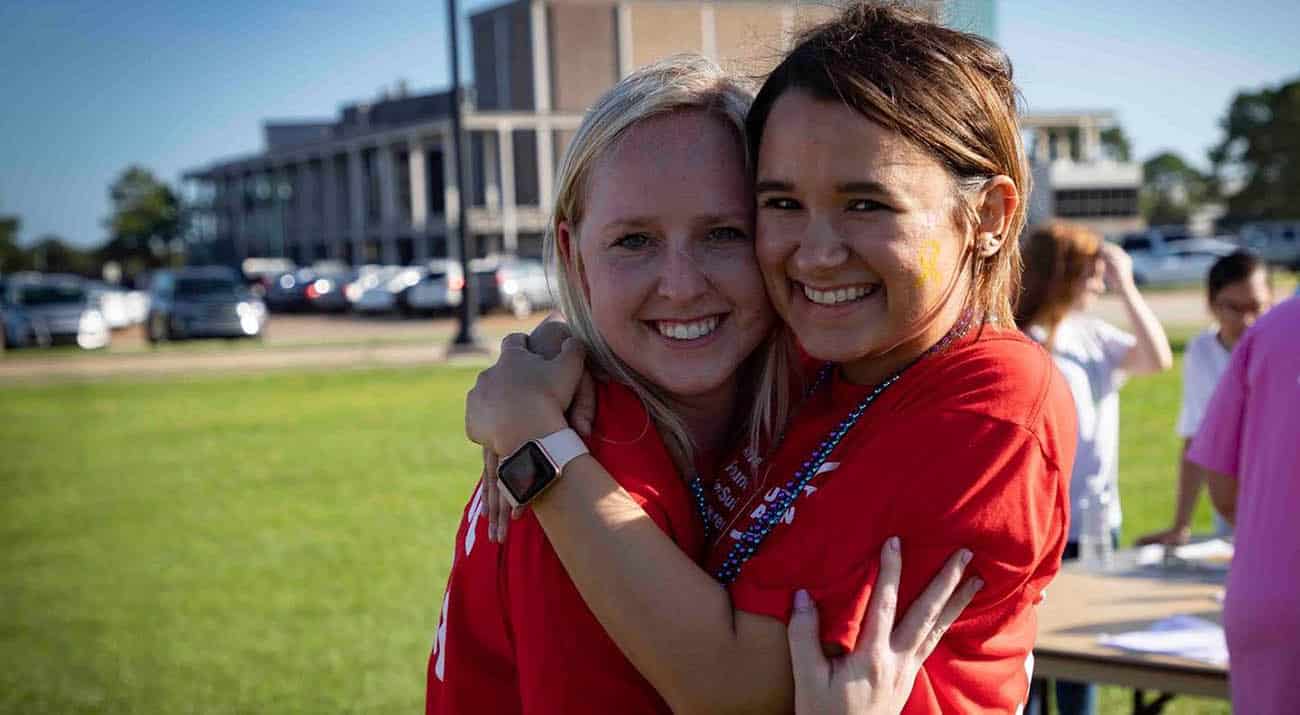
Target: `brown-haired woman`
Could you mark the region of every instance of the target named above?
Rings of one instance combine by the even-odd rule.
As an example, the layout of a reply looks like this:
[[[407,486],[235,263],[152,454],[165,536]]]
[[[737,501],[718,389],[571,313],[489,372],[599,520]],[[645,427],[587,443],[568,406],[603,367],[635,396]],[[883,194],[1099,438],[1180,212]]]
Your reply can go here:
[[[680,555],[594,458],[579,457],[532,507],[591,610],[628,657],[678,712],[826,712],[1014,712],[1026,701],[1035,604],[1058,569],[1063,547],[1075,429],[1068,391],[1045,351],[1014,329],[1009,298],[1019,272],[1018,242],[1028,184],[1009,65],[999,49],[978,37],[950,30],[895,6],[860,2],[805,34],[765,83],[746,122],[756,167],[757,253],[769,296],[786,327],[785,342],[823,365],[799,388],[789,388],[789,372],[771,370],[757,391],[757,400],[798,399],[782,437],[771,444],[740,443],[724,465],[696,483],[712,552],[704,570]],[[854,648],[879,569],[877,554],[893,533],[910,569],[886,601],[909,604],[955,547],[970,548],[982,588],[915,677],[887,683],[871,668],[851,682],[830,679],[831,670],[796,648],[796,676],[791,678],[786,628],[794,605],[803,628],[816,605],[821,646],[832,658]],[[575,384],[573,354],[548,362],[511,349],[469,395],[469,436],[505,455],[525,441],[564,427],[568,395],[554,395],[554,384]],[[889,651],[869,654],[888,666]]]
[[[1070,484],[1070,533],[1064,559],[1078,558],[1081,533],[1116,544],[1121,518],[1118,487],[1119,388],[1128,375],[1163,371],[1172,365],[1171,349],[1161,326],[1135,286],[1130,259],[1120,246],[1104,242],[1097,234],[1082,226],[1059,222],[1032,229],[1024,244],[1025,267],[1024,286],[1016,307],[1017,323],[1050,351],[1073,395],[1077,413],[1078,443]],[[1096,712],[1094,686],[1059,680],[1056,685],[1058,710],[1064,715]],[[1136,334],[1127,333],[1087,313],[1108,284],[1119,293]],[[1035,681],[1035,693],[1029,712],[1041,706],[1045,685]]]

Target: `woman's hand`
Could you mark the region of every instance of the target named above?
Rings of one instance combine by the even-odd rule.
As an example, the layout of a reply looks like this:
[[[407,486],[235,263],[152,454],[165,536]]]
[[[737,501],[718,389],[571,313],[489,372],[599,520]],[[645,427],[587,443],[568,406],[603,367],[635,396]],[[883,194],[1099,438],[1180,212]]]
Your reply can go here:
[[[939,643],[943,635],[984,584],[977,578],[961,584],[962,573],[972,554],[964,549],[953,555],[895,627],[902,553],[896,536],[888,540],[882,549],[880,570],[854,651],[842,657],[827,659],[820,644],[817,609],[805,591],[798,591],[788,631],[795,681],[796,713],[807,715],[897,715],[905,705],[922,664]]]
[[[503,339],[498,362],[480,374],[473,389],[468,393],[466,407],[466,432],[469,439],[502,456],[509,455],[525,442],[569,427],[565,414],[583,374],[584,349],[576,339],[566,339],[559,354],[551,360],[529,351],[527,336],[517,333]]]
[[[1105,270],[1104,279],[1108,288],[1113,291],[1120,291],[1127,287],[1135,285],[1132,258],[1117,244],[1106,241],[1102,241],[1099,254]]]
[[[484,465],[481,479],[485,513],[488,519],[488,540],[504,544],[510,520],[518,518],[523,509],[514,509],[500,488],[497,478],[498,455],[484,448]],[[584,438],[590,436],[595,416],[596,404],[595,387],[590,371],[585,369],[567,413],[569,424]],[[567,324],[557,320],[547,320],[538,325],[528,337],[527,348],[542,357],[552,359],[560,354],[564,342],[572,336]]]

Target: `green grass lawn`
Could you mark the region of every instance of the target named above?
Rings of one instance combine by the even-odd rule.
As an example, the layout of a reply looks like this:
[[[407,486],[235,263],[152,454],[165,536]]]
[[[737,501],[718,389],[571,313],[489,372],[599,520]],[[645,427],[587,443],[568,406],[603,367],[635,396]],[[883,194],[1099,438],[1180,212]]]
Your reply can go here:
[[[456,525],[480,461],[463,436],[462,406],[475,369],[446,367],[305,374],[276,373],[165,381],[6,386],[0,392],[0,477],[5,496],[0,514],[0,713],[419,712],[424,671]],[[1126,516],[1125,538],[1165,525],[1172,512],[1179,376],[1175,373],[1132,381],[1124,392],[1122,489]],[[1167,713],[1228,712],[1222,702],[1182,699]],[[1107,689],[1106,712],[1128,712],[1126,692]],[[1208,508],[1203,504],[1196,524],[1209,528]]]

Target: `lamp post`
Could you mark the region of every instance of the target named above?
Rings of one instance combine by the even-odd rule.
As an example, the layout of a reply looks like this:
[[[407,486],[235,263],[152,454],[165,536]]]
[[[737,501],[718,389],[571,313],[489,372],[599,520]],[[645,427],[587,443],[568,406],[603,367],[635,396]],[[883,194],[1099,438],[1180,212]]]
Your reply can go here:
[[[460,353],[478,353],[486,351],[479,338],[474,322],[478,311],[478,288],[470,268],[468,195],[469,187],[467,164],[469,158],[462,139],[462,104],[463,98],[459,70],[458,21],[457,0],[448,0],[448,29],[451,58],[450,76],[451,90],[450,132],[455,162],[455,172],[457,188],[458,219],[456,229],[456,238],[464,283],[461,303],[458,310],[458,329],[450,347],[449,354]]]

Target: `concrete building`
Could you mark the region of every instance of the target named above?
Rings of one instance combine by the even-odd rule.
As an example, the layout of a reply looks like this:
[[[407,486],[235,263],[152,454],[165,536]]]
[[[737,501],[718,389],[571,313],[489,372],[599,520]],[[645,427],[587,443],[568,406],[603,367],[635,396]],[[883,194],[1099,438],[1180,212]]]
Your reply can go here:
[[[731,71],[759,77],[778,61],[795,29],[830,15],[831,7],[783,1],[616,0],[517,0],[476,13],[468,19],[475,82],[463,117],[471,168],[469,203],[470,246],[477,256],[501,251],[538,256],[552,198],[554,170],[585,109],[603,92],[631,70],[674,53],[690,51],[709,56]],[[251,256],[287,257],[301,264],[330,258],[356,265],[367,263],[410,264],[455,253],[448,231],[457,225],[457,187],[449,131],[449,93],[408,96],[400,87],[389,96],[345,106],[336,119],[265,123],[262,153],[218,162],[184,174],[195,206],[193,249],[206,259],[232,264]]]
[[[1029,113],[1020,119],[1026,134],[1034,184],[1029,204],[1029,222],[1036,223],[1057,218],[1087,225],[1105,236],[1137,230],[1146,226],[1139,212],[1139,191],[1143,180],[1140,164],[1108,156],[1103,150],[1101,135],[1103,130],[1116,126],[1116,117],[1109,111]]]

